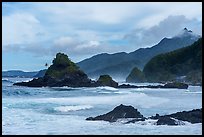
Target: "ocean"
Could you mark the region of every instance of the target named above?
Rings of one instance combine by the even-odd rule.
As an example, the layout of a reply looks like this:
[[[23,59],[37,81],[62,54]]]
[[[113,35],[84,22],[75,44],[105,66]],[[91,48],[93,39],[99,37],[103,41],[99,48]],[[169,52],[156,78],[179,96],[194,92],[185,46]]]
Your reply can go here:
[[[124,124],[125,119],[112,123],[104,121],[86,121],[86,117],[94,117],[108,112],[112,110],[117,106],[121,104],[126,105],[130,105],[136,108],[140,113],[146,117],[154,115],[157,113],[161,115],[174,113],[176,112],[202,108],[202,87],[198,86],[191,86],[187,89],[154,89],[142,88],[136,89],[132,88],[128,89],[118,89],[110,87],[82,88],[58,87],[53,87],[31,88],[27,87],[13,86],[13,82],[26,81],[30,80],[30,78],[2,78],[2,134],[5,135],[16,134],[14,135],[23,134],[50,135],[123,135],[127,134],[134,135],[168,135],[172,134],[177,135],[202,135],[202,123],[194,124],[187,122],[183,125],[176,126],[160,125],[155,125],[155,120],[149,120],[128,124]],[[138,83],[135,85],[141,85],[156,84],[158,83]]]

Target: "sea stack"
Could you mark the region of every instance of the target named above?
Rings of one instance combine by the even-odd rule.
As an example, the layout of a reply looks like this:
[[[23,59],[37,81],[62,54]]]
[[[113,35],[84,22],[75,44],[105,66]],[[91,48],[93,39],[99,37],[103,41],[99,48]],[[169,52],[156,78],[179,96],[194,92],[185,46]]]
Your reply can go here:
[[[112,80],[112,78],[108,75],[101,75],[98,80],[99,81],[92,81],[92,80],[88,78],[87,74],[86,74],[81,70],[79,68],[75,63],[70,60],[66,54],[62,53],[57,53],[56,56],[52,62],[53,63],[46,71],[44,76],[39,78],[35,78],[32,80],[28,82],[24,82],[14,83],[14,85],[22,86],[35,87],[47,87],[45,86],[52,87],[60,87],[64,86],[73,87],[93,87],[104,86],[117,87],[118,85],[118,83]]]
[[[70,87],[81,87],[86,86],[84,87],[91,86],[91,82],[92,82],[85,73],[81,70],[80,70],[78,66],[70,60],[66,54],[61,53],[57,53],[56,56],[52,62],[53,63],[47,70],[42,78],[37,78],[32,80],[28,82],[22,82],[13,84],[15,85],[33,87],[40,87],[44,86],[55,87],[69,86]]]

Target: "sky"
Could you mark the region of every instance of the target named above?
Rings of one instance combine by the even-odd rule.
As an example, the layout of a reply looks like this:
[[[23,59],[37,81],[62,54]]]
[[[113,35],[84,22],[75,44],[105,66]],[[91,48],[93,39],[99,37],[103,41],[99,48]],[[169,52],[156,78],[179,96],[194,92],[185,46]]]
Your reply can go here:
[[[89,58],[97,54],[103,53],[130,52],[134,51],[140,48],[150,47],[156,45],[163,37],[172,37],[179,33],[185,27],[202,36],[202,2],[126,2],[58,2],[2,2],[2,70],[9,70],[37,71],[45,69],[45,63],[51,64],[53,59],[58,52],[64,52],[74,62],[78,62],[84,59]]]

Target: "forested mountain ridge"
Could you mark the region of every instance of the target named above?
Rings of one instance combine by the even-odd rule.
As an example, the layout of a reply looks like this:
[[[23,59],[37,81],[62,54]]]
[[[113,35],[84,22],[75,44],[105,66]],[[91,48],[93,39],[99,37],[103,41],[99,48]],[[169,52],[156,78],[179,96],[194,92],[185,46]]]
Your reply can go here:
[[[157,44],[149,48],[141,48],[132,52],[129,53],[121,52],[113,54],[102,53],[89,58],[77,63],[77,64],[80,68],[82,70],[87,73],[89,77],[95,77],[95,78],[102,74],[106,74],[110,75],[114,78],[119,77],[123,77],[124,80],[135,66],[141,70],[142,70],[147,62],[153,57],[159,54],[168,52],[184,47],[188,46],[192,44],[197,40],[201,37],[200,36],[185,28],[179,33],[179,34],[171,38],[164,38]]]
[[[160,54],[152,58],[145,66],[143,72],[147,81],[152,82],[168,81],[175,80],[182,80],[186,82],[195,83],[202,83],[202,38],[200,38],[200,39],[191,45],[174,51],[163,54]]]

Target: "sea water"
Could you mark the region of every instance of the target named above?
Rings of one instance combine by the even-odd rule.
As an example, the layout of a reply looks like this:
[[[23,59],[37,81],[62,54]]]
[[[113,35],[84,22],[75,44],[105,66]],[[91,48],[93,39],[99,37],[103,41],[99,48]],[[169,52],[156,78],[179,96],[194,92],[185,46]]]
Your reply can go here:
[[[133,135],[144,134],[142,135],[152,134],[156,135],[163,134],[179,134],[186,135],[202,134],[202,123],[194,124],[187,122],[183,125],[176,126],[160,125],[155,125],[156,120],[149,120],[128,124],[124,124],[123,119],[113,123],[111,123],[104,121],[86,121],[86,117],[94,117],[108,112],[120,104],[130,105],[136,108],[146,117],[154,115],[157,113],[161,115],[174,113],[176,112],[202,108],[202,87],[198,86],[191,86],[187,89],[156,89],[140,88],[136,89],[132,88],[126,89],[118,89],[110,87],[82,88],[58,87],[49,88],[51,87],[34,88],[17,86],[13,86],[13,82],[25,81],[29,81],[29,78],[2,78],[2,135],[13,134],[54,134],[59,135],[64,134],[99,135],[103,134],[108,135],[116,135],[129,134]],[[143,85],[150,83],[138,84]]]

